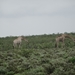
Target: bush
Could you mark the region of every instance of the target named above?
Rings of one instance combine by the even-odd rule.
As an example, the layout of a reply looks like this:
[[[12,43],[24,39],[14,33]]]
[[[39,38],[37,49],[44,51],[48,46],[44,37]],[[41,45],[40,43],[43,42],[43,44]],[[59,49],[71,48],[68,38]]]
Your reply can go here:
[[[71,57],[73,58],[69,58],[68,61],[69,62],[75,63],[75,57]]]

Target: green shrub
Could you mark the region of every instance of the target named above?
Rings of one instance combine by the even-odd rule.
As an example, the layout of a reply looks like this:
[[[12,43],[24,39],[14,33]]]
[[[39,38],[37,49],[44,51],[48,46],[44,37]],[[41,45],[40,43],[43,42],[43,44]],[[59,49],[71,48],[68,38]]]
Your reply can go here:
[[[7,73],[7,69],[3,66],[0,66],[0,75],[5,75]]]
[[[12,71],[9,72],[8,71],[6,75],[14,75],[14,72]]]
[[[26,58],[30,57],[33,51],[32,50],[24,49],[21,51],[21,55],[26,57]]]
[[[75,57],[73,57],[69,59],[68,58],[68,62],[70,62],[75,63]]]

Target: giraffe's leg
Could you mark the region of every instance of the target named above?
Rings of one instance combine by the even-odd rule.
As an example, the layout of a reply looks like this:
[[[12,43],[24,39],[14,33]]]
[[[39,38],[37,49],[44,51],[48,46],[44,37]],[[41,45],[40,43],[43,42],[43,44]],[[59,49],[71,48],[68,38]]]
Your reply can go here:
[[[21,43],[19,43],[19,49],[21,47]]]
[[[57,41],[56,43],[56,47],[58,48],[58,44],[59,45]]]
[[[64,40],[63,39],[62,46],[63,49],[65,45]]]

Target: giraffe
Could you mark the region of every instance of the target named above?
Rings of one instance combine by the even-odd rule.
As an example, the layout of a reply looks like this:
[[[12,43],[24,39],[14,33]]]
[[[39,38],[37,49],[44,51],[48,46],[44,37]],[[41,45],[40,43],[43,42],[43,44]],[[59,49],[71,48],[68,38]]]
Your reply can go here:
[[[65,38],[69,38],[73,40],[75,43],[75,39],[70,36],[66,34],[62,34],[62,35],[58,37],[54,40],[56,40],[56,44],[55,45],[58,49],[59,42],[62,42],[62,46],[63,48],[65,43],[64,42]]]
[[[19,49],[20,47],[23,39],[24,40],[27,42],[29,41],[23,37],[25,36],[20,36],[14,40],[13,41],[13,46],[15,49],[18,45]]]

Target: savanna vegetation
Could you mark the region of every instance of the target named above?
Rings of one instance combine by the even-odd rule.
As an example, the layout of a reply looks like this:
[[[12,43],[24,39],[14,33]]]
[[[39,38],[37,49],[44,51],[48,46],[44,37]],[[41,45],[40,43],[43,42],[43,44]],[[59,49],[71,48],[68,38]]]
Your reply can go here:
[[[75,42],[74,42],[70,39],[65,39],[65,46],[63,49],[61,46],[62,43],[60,41],[59,48],[55,48],[55,38],[60,35],[62,34],[48,34],[50,35],[44,34],[44,35],[26,36],[25,36],[28,41],[28,42],[23,41],[21,47],[22,48],[17,48],[13,49],[13,45],[12,47],[13,41],[16,37],[17,39],[17,36],[13,37],[13,36],[4,37],[0,38],[0,75],[75,75]],[[75,38],[75,33],[66,33],[69,35]]]

